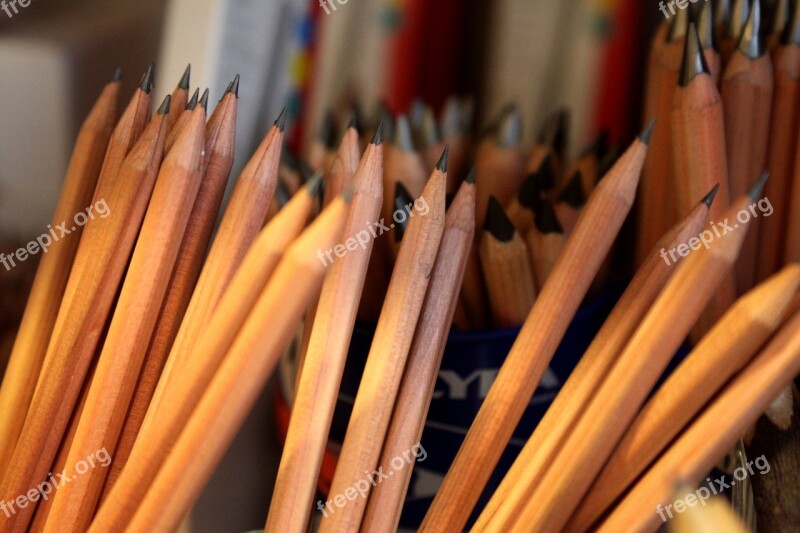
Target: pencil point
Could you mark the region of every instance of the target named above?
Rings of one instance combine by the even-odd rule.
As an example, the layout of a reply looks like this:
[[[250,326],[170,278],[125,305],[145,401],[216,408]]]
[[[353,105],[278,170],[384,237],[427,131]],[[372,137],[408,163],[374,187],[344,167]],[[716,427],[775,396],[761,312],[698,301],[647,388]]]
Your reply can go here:
[[[646,145],[649,145],[652,135],[656,121],[656,117],[652,117],[645,127],[641,134],[639,136],[640,141]]]
[[[354,129],[358,130],[358,125],[357,114],[355,113],[351,113],[351,115],[347,125],[346,129]]]
[[[550,114],[546,117],[539,135],[538,140],[539,144],[546,146],[551,146],[557,154],[561,154],[565,151],[567,142],[570,118],[570,112],[566,109],[560,109]]]
[[[709,1],[696,5],[696,12],[695,22],[702,48],[707,49],[711,48],[716,49],[715,26],[712,5]]]
[[[718,0],[715,4],[714,19],[717,24],[723,27],[727,27],[730,19],[730,0]]]
[[[725,35],[727,38],[734,39],[738,39],[746,23],[749,14],[750,0],[734,0],[729,17]]]
[[[583,206],[586,202],[586,196],[583,189],[582,178],[582,174],[580,171],[576,171],[568,184],[559,195],[557,199],[559,201],[576,208]]]
[[[781,44],[786,45],[794,44],[800,46],[800,5],[791,10],[791,14],[790,18],[786,24],[781,39]]]
[[[186,68],[179,82],[178,87],[179,89],[188,90],[190,86],[190,80],[191,64],[189,63]]]
[[[674,42],[684,38],[687,32],[687,28],[689,23],[688,9],[678,9],[676,14],[671,18],[667,40],[669,42]]]
[[[446,145],[440,158],[436,166],[436,169],[443,173],[447,173],[448,167],[448,161],[449,145]]]
[[[535,211],[534,219],[534,223],[538,231],[543,234],[556,233],[565,233],[559,221],[552,204],[549,200],[543,199]]]
[[[317,172],[306,182],[305,186],[308,190],[308,194],[313,197],[320,197],[323,195],[324,187],[324,183],[321,172]]]
[[[508,242],[512,240],[516,232],[515,228],[497,199],[491,194],[488,201],[486,219],[485,217],[484,229],[499,241],[504,242]]]
[[[476,167],[473,163],[473,165],[468,173],[465,178],[465,182],[466,182],[473,185],[475,184],[476,168]]]
[[[396,182],[395,186],[394,207],[396,212],[403,212],[408,204],[413,203],[414,200],[404,185],[400,182]],[[407,226],[408,218],[406,218],[406,221],[402,223],[397,223],[395,227],[395,242],[400,242],[404,235]]]
[[[148,94],[151,92],[153,85],[154,68],[154,64],[150,64],[140,83],[139,88],[143,91]]]
[[[405,115],[398,115],[396,122],[394,140],[394,145],[396,148],[406,152],[415,150],[410,123],[408,117]]]
[[[112,78],[112,83],[121,81],[122,77],[122,69],[121,67],[117,67],[114,72]]]
[[[759,0],[754,0],[746,23],[741,35],[738,46],[739,51],[750,59],[754,60],[762,56],[765,52],[764,40],[760,30],[761,24],[761,9]]]
[[[285,106],[274,123],[275,127],[276,125],[282,133],[285,129],[287,110]]]
[[[198,102],[199,96],[199,88],[197,88],[190,99],[187,103],[186,108],[186,110],[193,110],[196,106]]]
[[[458,134],[461,133],[461,126],[462,122],[460,104],[457,98],[452,96],[447,99],[440,118],[441,126],[441,132],[444,138],[449,138]]]
[[[749,193],[750,201],[756,201],[759,197],[765,185],[769,178],[769,172],[765,172],[761,176],[756,184],[752,188]]]
[[[169,113],[170,104],[171,100],[171,95],[167,95],[164,99],[161,105],[157,110],[157,114],[164,115],[168,113]]]
[[[240,80],[240,76],[241,75],[237,74],[236,75],[228,87],[226,91],[226,93],[233,93],[238,99],[239,84]]]
[[[207,88],[204,92],[200,99],[200,105],[204,108],[202,109],[207,109],[208,100],[209,96],[209,89]]]
[[[702,73],[709,74],[709,69],[706,63],[697,32],[694,23],[690,23],[686,37],[681,68],[681,75],[679,83],[680,87],[685,87],[698,75]]]
[[[419,132],[420,136],[420,146],[427,147],[439,143],[442,139],[437,122],[432,110],[428,107],[426,107],[422,119],[421,127]]]
[[[370,144],[379,145],[383,143],[383,139],[384,123],[382,119],[379,123],[375,133]]]
[[[520,142],[522,135],[522,121],[520,111],[516,106],[512,105],[505,109],[500,119],[497,132],[495,138],[497,145],[503,148],[510,148],[516,146]]]
[[[718,191],[720,185],[718,182],[700,202],[703,203],[710,208]]]
[[[776,34],[781,35],[786,27],[788,23],[791,14],[790,9],[789,0],[777,0],[772,11],[772,26],[770,32]]]

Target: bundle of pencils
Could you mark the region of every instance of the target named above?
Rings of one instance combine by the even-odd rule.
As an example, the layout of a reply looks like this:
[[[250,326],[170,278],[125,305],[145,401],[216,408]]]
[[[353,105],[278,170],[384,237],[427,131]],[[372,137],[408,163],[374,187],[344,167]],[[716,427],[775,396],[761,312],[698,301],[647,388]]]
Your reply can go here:
[[[209,91],[190,93],[190,68],[151,117],[152,66],[118,119],[119,72],[103,90],[79,132],[53,221],[58,226],[89,205],[106,209],[68,239],[54,243],[39,265],[0,394],[0,532],[174,531],[190,511],[290,344],[298,361],[289,424],[265,531],[303,533],[316,513],[323,532],[396,531],[414,467],[388,468],[419,445],[450,331],[521,328],[421,526],[421,531],[461,532],[473,516],[475,531],[653,531],[678,488],[698,482],[781,395],[800,370],[800,222],[800,160],[795,157],[800,93],[800,6],[778,2],[765,25],[759,0],[717,22],[709,2],[676,17],[656,33],[648,67],[647,122],[638,137],[621,149],[602,134],[576,157],[569,157],[567,111],[554,110],[529,146],[524,143],[522,114],[511,104],[482,135],[474,135],[471,100],[452,97],[439,115],[420,101],[398,116],[381,107],[365,128],[361,112],[332,110],[300,162],[284,148],[287,113],[281,112],[238,176],[224,211],[222,198],[232,170],[240,79],[234,78],[208,118]],[[483,509],[476,506],[582,302],[606,288],[612,273],[626,269],[616,252],[623,225],[631,212],[637,214],[637,269],[604,324]],[[376,325],[326,503],[312,504],[357,319]],[[675,524],[687,532],[703,521],[739,527],[728,508],[716,501],[707,511],[683,518]],[[659,379],[688,335],[695,341],[690,353],[660,386]],[[725,30],[720,53],[714,48],[720,24]]]

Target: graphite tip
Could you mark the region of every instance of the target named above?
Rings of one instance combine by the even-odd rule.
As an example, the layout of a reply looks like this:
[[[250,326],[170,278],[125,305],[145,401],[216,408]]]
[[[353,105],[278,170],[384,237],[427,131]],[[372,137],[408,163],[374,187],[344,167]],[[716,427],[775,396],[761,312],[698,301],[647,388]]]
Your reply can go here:
[[[701,201],[703,203],[710,208],[718,191],[720,185],[717,183],[706,195]]]
[[[226,91],[226,93],[232,93],[238,98],[239,85],[240,79],[240,75],[236,74]]]
[[[557,199],[559,201],[576,208],[583,206],[586,202],[587,198],[583,188],[582,178],[582,174],[580,171],[576,171],[566,187],[562,190]]]
[[[515,228],[500,204],[494,196],[490,195],[488,202],[486,217],[484,225],[484,229],[501,242],[508,242],[512,240],[516,232]]]
[[[150,93],[153,87],[154,68],[154,64],[150,64],[147,70],[143,76],[139,86],[141,90],[148,94]]]
[[[203,109],[207,109],[208,102],[209,96],[209,90],[207,87],[201,97],[199,102]]]
[[[274,126],[278,127],[279,131],[283,132],[285,129],[286,120],[287,114],[287,110],[285,106],[274,123]]]
[[[324,181],[322,178],[322,172],[316,172],[304,185],[307,190],[309,195],[313,197],[322,197],[324,190]]]
[[[541,201],[537,209],[535,210],[534,223],[538,231],[543,234],[558,233],[564,233],[563,227],[561,225],[551,202],[545,199]]]
[[[191,64],[188,64],[177,86],[179,89],[188,90],[190,86],[190,82]]]
[[[404,212],[406,206],[414,201],[406,187],[400,182],[396,182],[395,187],[394,206],[396,212]],[[408,218],[406,220],[396,225],[395,238],[395,242],[401,242],[407,226]]]
[[[196,106],[198,102],[199,98],[199,88],[197,88],[190,99],[188,101],[186,105],[186,110],[193,110]]]
[[[716,28],[714,22],[714,18],[712,5],[709,1],[704,3],[695,5],[696,9],[694,19],[700,40],[703,49],[716,49]]]
[[[674,42],[684,38],[686,34],[689,21],[689,14],[687,9],[678,9],[676,14],[672,17],[668,31],[667,42]]]
[[[649,145],[652,135],[656,121],[656,117],[652,117],[648,122],[644,129],[639,136],[640,141],[646,145]]]
[[[754,60],[762,56],[765,52],[765,45],[763,36],[761,32],[761,9],[759,0],[753,0],[752,6],[740,38],[738,46],[739,51],[750,59]]]
[[[515,146],[520,142],[522,135],[522,119],[518,108],[513,105],[509,105],[504,111],[500,119],[495,137],[497,145],[503,148],[510,148]]]
[[[440,158],[436,166],[436,169],[443,173],[447,173],[448,163],[449,145],[446,145]]]
[[[679,85],[683,87],[687,86],[696,76],[703,73],[708,74],[710,72],[705,60],[702,47],[694,23],[690,23],[686,37],[683,55]]]
[[[786,45],[795,45],[800,46],[800,6],[796,6],[791,12],[791,16],[784,29],[781,40],[781,44]]]
[[[379,123],[375,133],[371,142],[371,144],[378,145],[382,144],[383,141],[384,123],[382,119]]]
[[[170,103],[171,99],[171,95],[167,95],[162,102],[160,106],[157,111],[157,114],[164,115],[168,113],[169,113]]]
[[[730,39],[738,39],[743,28],[748,18],[750,5],[750,0],[734,0],[726,28],[725,32],[725,36]]]
[[[111,82],[117,82],[121,81],[122,77],[122,69],[121,67],[117,67],[114,72],[112,78]]]
[[[473,185],[475,184],[476,170],[476,166],[473,164],[470,170],[466,176],[464,181],[468,183]]]
[[[765,185],[769,178],[769,172],[765,171],[749,192],[749,196],[751,201],[756,201],[759,197]]]

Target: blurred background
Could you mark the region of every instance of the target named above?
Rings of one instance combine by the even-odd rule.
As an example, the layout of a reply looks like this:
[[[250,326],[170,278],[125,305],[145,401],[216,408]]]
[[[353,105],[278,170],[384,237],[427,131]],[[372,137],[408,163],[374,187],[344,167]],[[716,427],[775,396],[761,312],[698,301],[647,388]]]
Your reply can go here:
[[[125,102],[150,62],[156,62],[156,102],[171,92],[189,62],[192,87],[211,88],[210,102],[216,102],[236,73],[241,75],[235,176],[284,105],[289,109],[289,151],[301,158],[324,129],[329,109],[341,118],[354,108],[364,128],[374,127],[382,110],[409,114],[422,101],[439,116],[449,97],[458,96],[471,103],[473,131],[484,131],[507,105],[516,104],[522,113],[525,139],[534,139],[547,115],[563,107],[570,111],[569,151],[574,156],[603,129],[608,131],[611,142],[627,142],[639,128],[644,62],[651,33],[663,16],[655,3],[632,0],[318,0],[34,0],[29,6],[0,12],[0,251],[9,251],[43,233],[50,220],[76,132],[93,101],[118,65],[123,68]],[[243,531],[263,527],[280,451],[269,388],[192,514],[192,531]],[[4,368],[37,261],[32,259],[10,271],[0,268],[0,374]]]

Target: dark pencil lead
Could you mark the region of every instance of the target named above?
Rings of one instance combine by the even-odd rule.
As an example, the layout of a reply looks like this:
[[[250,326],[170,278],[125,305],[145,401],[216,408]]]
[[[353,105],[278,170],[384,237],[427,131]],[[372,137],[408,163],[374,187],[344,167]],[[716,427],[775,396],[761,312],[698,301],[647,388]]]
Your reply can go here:
[[[394,118],[388,105],[386,102],[381,102],[379,110],[379,121],[382,125],[382,141],[384,140],[391,141],[393,138]]]
[[[752,60],[759,59],[765,52],[765,45],[763,36],[760,30],[761,26],[761,9],[759,0],[753,0],[753,2],[748,18],[739,41],[738,50]]]
[[[395,212],[405,212],[406,205],[413,203],[413,199],[406,187],[400,182],[396,182],[395,187],[395,191],[394,202]],[[395,242],[401,242],[405,232],[408,221],[408,216],[405,221],[401,223],[397,223],[395,229]]]
[[[338,134],[336,130],[336,120],[332,110],[328,109],[324,114],[320,130],[319,137],[325,147],[331,150],[335,150],[337,147],[337,138]]]
[[[700,202],[703,203],[709,208],[710,208],[717,193],[719,188],[719,183],[717,183],[707,194]]]
[[[786,25],[781,40],[781,45],[788,45],[792,44],[800,46],[800,6],[796,1],[791,11],[790,19]]]
[[[346,130],[353,129],[358,130],[358,118],[356,113],[351,113],[348,123],[346,127]]]
[[[652,117],[647,124],[642,132],[639,136],[640,141],[648,146],[649,144],[656,121],[656,117]]]
[[[538,231],[543,234],[558,233],[565,233],[559,221],[553,206],[549,200],[543,199],[535,212],[534,223]]]
[[[581,152],[580,156],[581,158],[591,156],[589,155],[594,155],[598,160],[601,159],[608,149],[609,143],[609,129],[603,129],[593,141]]]
[[[142,79],[140,83],[139,88],[146,93],[149,94],[153,86],[154,66],[152,63],[148,68]]]
[[[436,166],[436,169],[443,173],[447,173],[448,165],[449,145],[446,145],[440,158]]]
[[[484,229],[501,242],[508,242],[512,240],[516,232],[515,227],[508,217],[500,204],[494,196],[490,195],[488,202],[487,212],[484,225]]]
[[[321,172],[317,172],[306,182],[304,186],[308,189],[308,194],[313,197],[322,196],[324,183]]]
[[[679,85],[683,87],[687,86],[696,76],[702,73],[709,74],[709,69],[706,63],[702,49],[696,29],[693,23],[690,23],[689,30],[687,34],[684,48]]]
[[[585,205],[587,199],[583,187],[582,178],[582,174],[580,171],[576,171],[573,175],[573,177],[559,195],[557,199],[559,202],[563,202],[572,207],[578,208]]]
[[[562,155],[566,148],[570,119],[570,112],[566,109],[560,109],[550,114],[546,117],[538,137],[539,144],[552,147],[556,153]]]
[[[381,145],[383,143],[384,129],[384,122],[385,121],[381,120],[378,125],[374,135],[372,139],[371,144],[377,145]]]
[[[412,102],[408,114],[409,119],[411,124],[413,128],[418,129],[421,127],[426,107],[427,107],[423,100],[419,98],[415,98]]]
[[[790,18],[790,7],[789,0],[778,0],[776,1],[772,10],[772,16],[770,33],[781,35],[783,32]]]
[[[756,184],[752,188],[749,193],[750,201],[756,201],[759,197],[766,183],[769,178],[769,172],[765,171],[761,176]]]
[[[275,120],[274,125],[278,127],[278,128],[282,133],[285,129],[286,120],[287,114],[287,110],[285,106],[281,112],[277,119]]]
[[[719,26],[725,27],[729,24],[730,18],[730,12],[731,8],[730,4],[730,0],[717,0],[715,3],[714,19]]]
[[[171,99],[171,95],[167,95],[164,99],[161,105],[157,110],[157,114],[164,115],[169,113],[170,103]]]
[[[396,148],[407,152],[415,150],[411,128],[408,117],[404,115],[400,115],[396,118],[394,141],[394,145]]]
[[[199,88],[197,88],[187,103],[185,110],[193,110],[196,106],[198,102],[199,96]]]
[[[191,64],[188,64],[179,82],[177,87],[180,89],[187,90],[188,92],[190,85],[190,80]]]
[[[236,75],[226,90],[226,93],[233,93],[238,99],[239,84],[240,80],[240,76],[241,75],[237,74]]]
[[[455,198],[455,194],[453,193],[446,193],[445,198],[445,208],[448,210],[452,203]]]
[[[498,146],[502,148],[511,148],[519,144],[522,136],[522,122],[521,115],[518,108],[512,105],[506,108],[500,120],[497,131],[495,135],[495,139]]]
[[[701,4],[696,4],[695,16],[694,19],[700,40],[703,49],[707,49],[712,48],[716,50],[716,44],[714,18],[712,6],[710,2],[706,2]]]
[[[473,165],[470,170],[466,176],[464,181],[467,183],[474,185],[475,183],[476,171],[476,167],[473,163]]]
[[[535,212],[538,208],[542,201],[542,193],[546,190],[543,186],[542,177],[543,172],[541,168],[540,171],[530,173],[525,179],[520,187],[517,198],[518,202],[524,207]]]
[[[113,82],[117,82],[121,81],[122,77],[122,68],[118,66],[115,70],[111,81]]]
[[[202,95],[199,102],[203,109],[207,109],[208,100],[209,96],[209,90],[207,87],[206,89]]]
[[[678,9],[677,14],[672,17],[668,32],[667,41],[670,42],[674,42],[684,38],[688,29],[689,19],[689,14],[687,9]]]
[[[749,15],[750,4],[750,0],[734,0],[726,29],[725,36],[730,39],[738,39]]]

